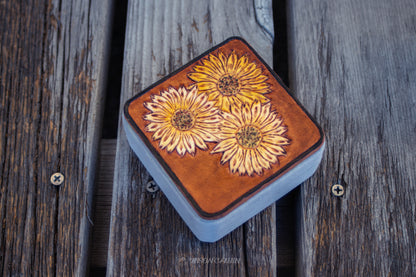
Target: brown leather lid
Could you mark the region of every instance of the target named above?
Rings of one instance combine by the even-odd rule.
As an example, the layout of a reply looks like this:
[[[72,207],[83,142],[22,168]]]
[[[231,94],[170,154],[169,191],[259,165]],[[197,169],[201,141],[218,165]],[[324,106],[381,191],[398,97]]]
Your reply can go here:
[[[264,62],[246,42],[239,38],[230,38],[137,95],[126,103],[125,114],[127,120],[153,153],[197,212],[203,217],[209,219],[222,217],[313,153],[323,144],[324,138],[322,130],[305,110],[289,93],[278,77]],[[181,146],[165,142],[170,139],[162,135],[177,133],[173,139],[186,139]],[[172,102],[181,106],[181,111],[173,111]],[[178,103],[178,97],[187,97],[191,100]],[[255,149],[264,142],[262,152]],[[167,129],[159,132],[159,138],[155,135],[157,129]],[[187,132],[188,136],[180,137],[180,132]],[[245,128],[243,120],[250,120]],[[200,118],[191,118],[199,112]],[[187,108],[195,109],[188,114]],[[259,112],[264,114],[260,120]],[[161,118],[161,114],[169,118]],[[258,117],[257,124],[254,117]],[[242,97],[237,97],[240,92]],[[190,132],[193,127],[195,132]],[[211,133],[212,137],[205,133]]]

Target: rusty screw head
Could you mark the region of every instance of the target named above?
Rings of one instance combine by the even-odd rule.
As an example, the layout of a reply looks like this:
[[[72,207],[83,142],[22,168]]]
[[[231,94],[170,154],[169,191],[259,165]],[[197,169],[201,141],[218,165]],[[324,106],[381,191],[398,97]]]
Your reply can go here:
[[[151,193],[154,193],[158,191],[159,189],[158,185],[156,184],[154,180],[149,181],[146,185],[146,190]]]
[[[52,174],[50,178],[51,183],[56,186],[60,186],[64,181],[64,179],[65,179],[63,174],[59,172]]]
[[[344,187],[340,184],[336,183],[338,184],[334,184],[331,189],[333,195],[337,197],[340,197],[344,195],[345,191]]]

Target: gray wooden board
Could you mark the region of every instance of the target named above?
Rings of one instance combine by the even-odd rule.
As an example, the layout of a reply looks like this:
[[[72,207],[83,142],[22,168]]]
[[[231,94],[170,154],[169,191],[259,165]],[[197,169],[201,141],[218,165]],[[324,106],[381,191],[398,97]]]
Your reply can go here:
[[[300,276],[416,276],[416,160],[415,156],[416,114],[416,2],[412,0],[389,1],[385,0],[353,1],[298,0],[288,2],[290,81],[295,94],[323,127],[328,143],[322,164],[316,175],[302,187],[300,205],[301,215],[299,227],[298,270]],[[339,181],[345,186],[345,195],[339,199],[330,195],[331,185]]]
[[[215,244],[203,243],[196,239],[168,201],[160,192],[154,197],[146,192],[145,185],[151,178],[130,149],[121,125],[119,129],[113,193],[107,274],[111,276],[134,273],[143,276],[155,275],[162,276],[190,276],[243,276],[247,275],[272,276],[276,274],[276,260],[275,205],[269,208]],[[228,37],[238,35],[246,39],[267,62],[272,63],[273,27],[271,1],[183,1],[129,1],[126,32],[121,104],[143,89]],[[214,262],[223,259],[234,259],[234,263]]]
[[[87,266],[91,208],[97,151],[100,133],[100,122],[110,23],[110,1],[2,1],[0,11],[0,179],[0,219],[2,223],[0,230],[0,276],[85,276]],[[49,180],[53,172],[62,172],[66,178],[61,187],[54,187]]]

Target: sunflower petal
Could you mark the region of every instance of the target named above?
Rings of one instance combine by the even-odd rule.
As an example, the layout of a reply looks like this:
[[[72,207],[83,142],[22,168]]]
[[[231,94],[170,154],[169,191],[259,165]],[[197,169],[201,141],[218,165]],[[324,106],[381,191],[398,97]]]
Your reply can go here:
[[[204,141],[203,140],[200,136],[199,134],[194,133],[192,136],[197,147],[198,147],[202,150],[207,150],[208,148]]]
[[[281,126],[281,125],[273,129],[272,127],[273,123],[272,123],[268,125],[264,125],[263,132],[266,136],[271,136],[271,139],[274,139],[274,137],[283,137],[284,134],[287,130],[285,126]]]
[[[198,95],[198,86],[194,84],[190,85],[188,89],[190,94],[197,95]]]
[[[251,63],[249,67],[245,68],[248,70],[241,73],[239,77],[241,80],[254,79],[260,76],[262,72],[261,68],[256,68],[256,65],[253,63]]]
[[[252,154],[252,164],[254,172],[255,172],[259,175],[261,175],[263,170],[263,168],[258,161],[258,156],[259,156],[256,151],[253,151]]]
[[[188,77],[192,80],[196,82],[208,81],[207,82],[213,81],[213,78],[209,75],[205,73],[195,72],[190,72],[192,73],[188,73]]]
[[[216,142],[218,139],[215,134],[212,134],[205,130],[201,129],[199,130],[199,134],[204,141],[209,142]]]
[[[236,69],[234,75],[234,77],[238,78],[239,75],[241,71],[242,71],[247,67],[248,63],[248,58],[246,56],[242,56],[239,60],[238,58]]]
[[[269,126],[275,122],[277,120],[278,120],[277,114],[275,112],[271,112],[266,119],[261,122],[260,123],[264,131],[264,132],[268,132],[274,129],[270,129]]]
[[[211,102],[201,103],[201,105],[199,109],[202,110],[208,110],[213,109],[214,105],[214,102],[213,102],[209,101]]]
[[[203,60],[202,62],[203,66],[207,67],[208,68],[212,71],[217,73],[218,76],[221,76],[225,74],[225,72],[221,66],[220,65],[220,64],[210,60],[213,55],[209,55],[208,58]],[[217,61],[219,60],[217,59],[216,59]]]
[[[224,140],[217,144],[217,146],[215,148],[217,152],[223,152],[228,150],[234,147],[236,144],[237,143],[235,139],[229,138],[231,139],[228,139]]]
[[[170,128],[165,126],[167,125],[157,126],[159,127],[154,126],[150,126],[153,128],[151,130],[149,127],[150,125],[155,123],[152,123],[148,125],[146,130],[154,133],[152,137],[153,137],[153,139],[157,140],[163,137],[165,134],[169,129]]]
[[[204,66],[202,66],[198,65],[193,67],[193,70],[197,72],[204,73],[210,76],[213,80],[217,80],[221,77],[218,73],[218,70],[215,69],[211,67],[202,65]]]
[[[231,132],[228,132],[223,129],[221,129],[221,131],[217,134],[219,141],[225,140],[231,138],[235,138],[235,131]]]
[[[181,139],[181,141],[180,139],[176,148],[177,153],[181,156],[183,156],[186,152],[186,147],[185,147],[183,139]]]
[[[194,102],[198,104],[198,106],[199,107],[195,108],[199,110],[201,105],[204,105],[208,100],[208,96],[204,93],[197,93],[196,96],[197,95],[195,100],[196,101]]]
[[[269,84],[264,82],[262,83],[255,83],[247,82],[246,84],[242,85],[241,89],[246,89],[248,91],[254,91],[258,93],[261,91],[268,91],[269,89]]]
[[[151,132],[155,132],[160,129],[163,129],[161,128],[165,125],[162,123],[163,124],[152,122],[148,124],[145,128],[146,131]]]
[[[267,161],[271,163],[275,163],[277,161],[277,157],[269,152],[266,148],[261,145],[260,144],[257,148],[259,154]]]
[[[254,172],[252,162],[253,164],[253,155],[252,157],[253,151],[251,150],[246,150],[246,156],[244,162],[245,168],[248,175],[251,176],[253,173]]]
[[[211,81],[200,81],[202,82],[198,82],[198,86],[199,90],[204,91],[215,89],[217,88],[217,87],[216,83],[215,83]]]
[[[246,76],[240,78],[239,81],[242,87],[243,86],[249,84],[258,84],[266,82],[268,79],[269,78],[265,75],[261,74],[260,75],[253,78],[254,77],[249,78]]]
[[[222,157],[221,159],[221,163],[223,164],[230,160],[235,154],[238,150],[238,148],[235,144],[234,147],[224,152]]]
[[[272,144],[264,142],[263,141],[262,146],[268,150],[268,152],[272,154],[272,155],[279,156],[286,155],[286,152],[281,145]]]
[[[170,104],[167,98],[162,96],[163,95],[154,95],[150,98],[152,98],[152,102],[156,104],[158,108],[166,109],[167,108],[166,106],[170,107]],[[148,103],[145,103],[145,107],[146,106]]]
[[[265,133],[267,132],[271,132],[275,133],[280,127],[281,129],[282,120],[278,117],[276,116],[277,115],[273,116],[268,120],[264,122],[264,129],[263,129]]]
[[[167,99],[167,103],[169,103],[171,107],[172,108],[174,109],[176,107],[177,103],[176,98],[173,97],[172,93],[169,93],[169,91],[165,91],[161,92],[161,94],[162,97]]]
[[[283,145],[288,145],[290,142],[290,140],[284,136],[271,132],[267,132],[269,133],[263,133],[263,139],[264,141],[272,144]]]
[[[229,97],[222,97],[221,100],[220,106],[221,110],[226,111],[224,112],[229,112],[231,107],[229,99]]]
[[[239,168],[242,163],[243,165],[243,160],[244,156],[243,153],[243,149],[239,148],[238,148],[235,154],[231,159],[229,165],[229,167],[232,173],[235,173]]]
[[[166,115],[165,115],[158,113],[149,113],[151,114],[146,114],[144,117],[145,120],[158,123],[162,123],[167,122],[169,121]]]
[[[222,128],[220,128],[224,131],[227,131],[222,129],[226,128],[231,129],[230,131],[234,131],[240,127],[241,125],[232,115],[224,113],[223,116]]]
[[[197,94],[196,93],[192,93],[188,92],[190,93],[185,93],[184,101],[183,105],[183,109],[192,111],[193,109],[194,111],[194,105],[198,100]]]
[[[232,51],[232,52],[229,56],[227,62],[227,72],[230,73],[231,73],[235,72],[235,68],[237,64],[237,56],[235,52],[236,51]]]
[[[159,104],[149,102],[145,102],[147,103],[144,103],[145,108],[146,108],[152,112],[157,112],[162,110],[163,108],[158,105]]]
[[[241,109],[237,108],[239,107],[234,106],[232,107],[231,108],[231,113],[234,117],[237,123],[238,121],[239,125],[239,126],[243,126],[244,125],[244,121],[242,117],[242,114]]]
[[[244,149],[242,149],[242,159],[240,164],[238,168],[238,171],[240,175],[244,175],[245,174],[247,170],[246,170],[245,166],[247,155],[247,151]]]
[[[209,90],[205,92],[207,93],[209,98],[207,98],[211,101],[213,101],[217,99],[221,94],[218,90]]]
[[[252,111],[252,120],[253,122],[257,122],[259,116],[261,111],[261,105],[260,101],[255,100],[252,106],[251,113]]]
[[[178,143],[179,141],[179,134],[172,128],[170,129],[168,129],[168,130],[161,139],[159,144],[162,149],[163,149],[166,147],[168,152],[172,152]]]
[[[181,97],[179,96],[181,96],[178,90],[177,91],[174,87],[170,87],[168,88],[168,92],[167,96],[168,95],[171,97],[175,97],[175,99],[180,99]]]
[[[220,61],[221,66],[223,69],[225,73],[229,73],[227,69],[227,58],[224,54],[223,52],[219,52],[218,57]]]
[[[270,169],[271,165],[270,167],[270,162],[269,162],[261,156],[261,155],[256,148],[255,152],[256,150],[256,155],[255,155],[257,163],[258,163],[260,167],[261,166],[262,169]]]
[[[237,96],[229,97],[228,98],[230,102],[230,106],[234,107],[238,109],[240,108],[243,103],[244,102],[240,100],[238,96],[237,94]]]
[[[196,124],[199,126],[204,126],[210,128],[211,125],[211,128],[215,126],[214,124],[216,124],[220,122],[219,118],[215,116],[201,117],[199,117],[198,115]]]
[[[194,154],[195,152],[195,143],[193,137],[188,134],[183,134],[183,142],[187,151],[191,154]]]
[[[283,135],[287,130],[288,129],[284,126],[280,126],[276,131],[276,134],[279,135]]]
[[[209,56],[210,60],[211,63],[216,67],[220,74],[221,75],[223,75],[227,73],[226,68],[224,68],[224,64],[222,63],[221,59],[218,58],[214,55],[210,54]]]
[[[246,75],[251,73],[256,70],[256,64],[253,62],[249,63],[244,67],[242,68],[241,69],[235,77],[241,79],[239,78],[244,78]]]
[[[238,95],[236,96],[240,96],[241,95],[251,99],[247,102],[250,103],[255,100],[260,101],[264,104],[270,101],[271,100],[264,95],[270,93],[270,90],[259,90],[255,91],[244,88],[241,88]]]
[[[263,104],[270,102],[270,99],[261,94],[253,94],[249,97],[243,94],[239,94],[238,97],[240,100],[241,101],[245,103],[250,103],[254,101],[257,101]]]
[[[270,103],[266,103],[262,108],[258,117],[258,118],[257,122],[261,125],[270,115],[271,114],[270,109],[271,109],[271,105]]]
[[[251,112],[248,106],[249,105],[244,105],[242,108],[242,118],[244,123],[246,124],[250,124],[252,119]]]
[[[205,121],[205,119],[214,119],[219,122],[221,118],[218,114],[218,110],[215,108],[211,108],[209,109],[205,109],[200,111],[196,114],[196,118],[200,119],[201,121]]]

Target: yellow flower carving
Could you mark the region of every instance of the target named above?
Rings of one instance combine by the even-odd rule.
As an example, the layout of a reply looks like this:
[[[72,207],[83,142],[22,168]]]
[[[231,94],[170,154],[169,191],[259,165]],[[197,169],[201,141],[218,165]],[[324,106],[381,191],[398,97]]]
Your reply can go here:
[[[221,118],[216,107],[214,102],[208,100],[207,94],[199,94],[196,86],[193,86],[189,91],[185,87],[181,87],[177,90],[171,86],[167,91],[163,91],[158,95],[152,95],[152,101],[143,104],[151,112],[144,116],[144,119],[150,122],[146,127],[146,131],[153,132],[152,138],[155,140],[160,140],[159,145],[162,150],[166,148],[169,153],[176,149],[177,153],[182,156],[187,152],[194,155],[197,147],[203,150],[208,150],[206,142],[214,142],[218,141],[217,135]]]
[[[230,112],[230,107],[233,106],[241,107],[242,103],[250,103],[256,100],[264,104],[270,100],[263,95],[270,92],[269,85],[266,81],[268,79],[266,75],[262,74],[262,69],[257,66],[255,62],[250,62],[246,55],[239,58],[234,51],[227,57],[221,51],[217,56],[213,54],[209,54],[208,58],[202,60],[200,65],[193,66],[193,72],[188,73],[188,77],[197,83],[200,93],[208,93],[209,99],[215,101],[217,106],[223,111]]]
[[[232,173],[238,172],[241,176],[247,173],[250,177],[254,172],[260,175],[264,169],[270,169],[272,164],[278,162],[278,157],[286,154],[283,146],[289,145],[289,140],[285,135],[287,128],[282,125],[282,119],[278,116],[276,112],[272,111],[270,103],[263,106],[258,100],[252,104],[244,105],[239,109],[232,106],[231,113],[222,113],[223,120],[220,129],[220,141],[212,151],[211,153],[222,153],[221,164],[229,163],[229,168]]]

